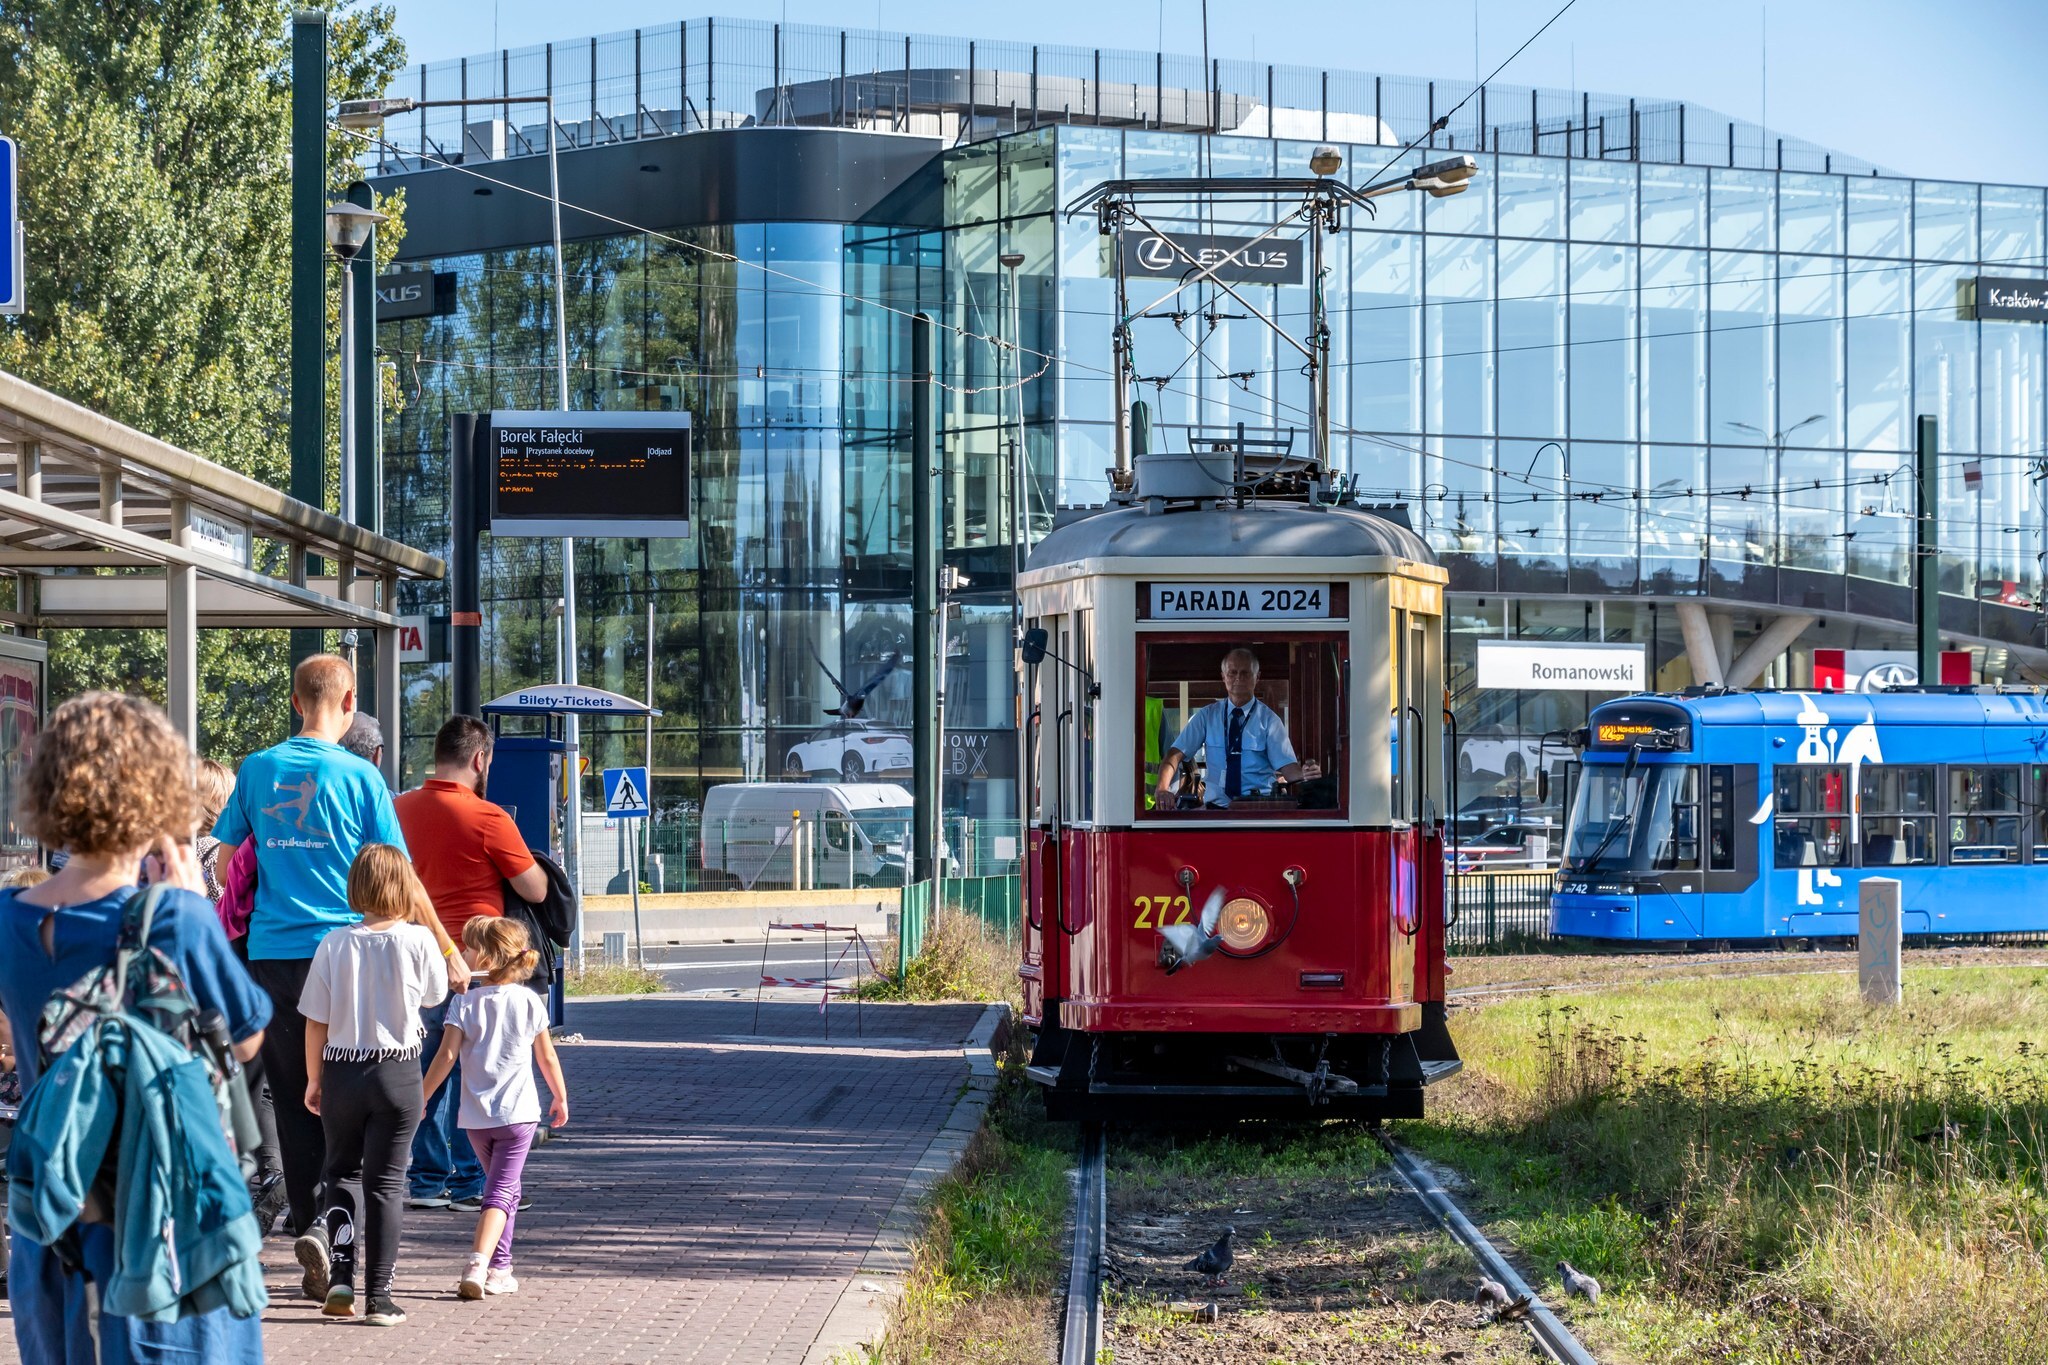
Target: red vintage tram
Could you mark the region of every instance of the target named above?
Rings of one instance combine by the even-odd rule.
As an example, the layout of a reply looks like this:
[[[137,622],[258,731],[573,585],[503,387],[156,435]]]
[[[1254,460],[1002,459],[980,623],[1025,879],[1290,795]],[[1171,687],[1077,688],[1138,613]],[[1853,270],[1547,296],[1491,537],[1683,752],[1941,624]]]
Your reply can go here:
[[[1265,1116],[1315,1112],[1391,1118],[1420,1115],[1424,1087],[1460,1066],[1445,1026],[1442,615],[1446,575],[1411,529],[1353,503],[1318,469],[1248,476],[1244,451],[1216,445],[1212,455],[1138,455],[1131,486],[1102,507],[1068,515],[1034,549],[1021,579],[1027,665],[1024,805],[1030,826],[1022,964],[1026,1020],[1037,1032],[1030,1070],[1055,1117]]]

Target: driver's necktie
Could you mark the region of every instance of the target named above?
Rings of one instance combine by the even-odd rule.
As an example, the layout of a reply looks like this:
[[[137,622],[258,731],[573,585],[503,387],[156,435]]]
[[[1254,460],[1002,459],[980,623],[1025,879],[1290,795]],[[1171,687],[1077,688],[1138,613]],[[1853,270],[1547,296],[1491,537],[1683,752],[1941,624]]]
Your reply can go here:
[[[1246,716],[1244,708],[1232,708],[1228,729],[1226,756],[1225,793],[1228,798],[1234,800],[1242,795],[1242,742]]]

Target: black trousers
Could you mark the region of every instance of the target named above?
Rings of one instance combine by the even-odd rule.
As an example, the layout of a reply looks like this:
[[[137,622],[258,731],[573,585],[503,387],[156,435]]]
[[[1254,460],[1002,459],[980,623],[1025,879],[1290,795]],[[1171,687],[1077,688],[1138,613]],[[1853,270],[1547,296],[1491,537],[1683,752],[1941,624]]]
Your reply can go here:
[[[325,1159],[326,1142],[321,1119],[305,1109],[304,1098],[308,1079],[305,1060],[306,1021],[297,1007],[310,967],[311,958],[251,960],[249,967],[252,978],[271,998],[272,1016],[259,1049],[264,1077],[271,1096],[279,1161],[285,1175],[289,1229],[295,1237],[310,1227],[319,1209],[317,1192]]]
[[[326,1150],[322,1189],[332,1235],[338,1223],[334,1211],[344,1212],[357,1233],[354,1240],[366,1295],[389,1294],[400,1242],[411,1144],[423,1109],[421,1068],[417,1053],[383,1061],[324,1061],[321,1103]],[[335,1256],[337,1271],[348,1263],[342,1254]],[[339,1252],[341,1239],[331,1236],[331,1242]],[[360,1184],[360,1200],[352,1187]]]
[[[274,1102],[267,1084],[260,1051],[244,1067],[259,1129],[260,1144],[255,1153],[260,1174],[266,1175],[282,1170]],[[231,941],[231,948],[244,965],[248,967],[247,938],[245,934]]]

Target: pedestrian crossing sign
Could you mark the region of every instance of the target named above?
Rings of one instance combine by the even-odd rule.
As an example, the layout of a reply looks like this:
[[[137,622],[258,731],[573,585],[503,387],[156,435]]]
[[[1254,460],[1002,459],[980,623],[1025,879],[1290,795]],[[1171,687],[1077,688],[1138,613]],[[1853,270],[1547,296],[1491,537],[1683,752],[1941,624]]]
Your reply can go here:
[[[622,819],[645,818],[649,816],[647,769],[643,767],[609,768],[601,770],[605,800],[605,814],[607,819]]]

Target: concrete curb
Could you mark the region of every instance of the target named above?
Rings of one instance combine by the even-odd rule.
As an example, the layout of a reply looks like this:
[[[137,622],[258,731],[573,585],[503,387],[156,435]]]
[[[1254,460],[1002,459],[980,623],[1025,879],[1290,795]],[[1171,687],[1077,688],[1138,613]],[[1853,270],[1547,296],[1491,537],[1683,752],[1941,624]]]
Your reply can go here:
[[[1011,1013],[1007,1002],[988,1005],[961,1049],[970,1069],[968,1079],[946,1123],[911,1169],[907,1181],[851,1281],[842,1292],[803,1361],[803,1365],[838,1365],[869,1360],[871,1347],[881,1338],[894,1304],[900,1299],[912,1264],[912,1246],[920,1228],[924,1201],[935,1184],[956,1167],[982,1123],[995,1089],[997,1073],[992,1046],[997,1033]]]

